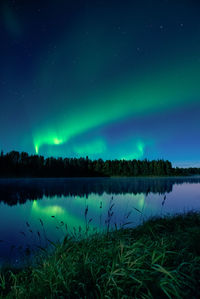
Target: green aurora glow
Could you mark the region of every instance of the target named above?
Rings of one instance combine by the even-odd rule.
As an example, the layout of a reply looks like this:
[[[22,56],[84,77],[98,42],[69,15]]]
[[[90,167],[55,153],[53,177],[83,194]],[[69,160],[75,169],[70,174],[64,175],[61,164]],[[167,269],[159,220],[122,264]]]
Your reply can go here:
[[[0,59],[1,70],[0,91],[1,104],[0,115],[0,148],[5,152],[16,150],[48,156],[76,157],[87,156],[92,159],[125,159],[142,158],[155,159],[164,158],[176,163],[191,162],[195,165],[199,163],[200,89],[200,65],[199,61],[200,45],[199,41],[200,31],[199,13],[200,5],[197,1],[145,1],[114,1],[96,0],[57,1],[11,1],[4,0],[0,3],[2,44]]]
[[[67,142],[71,139],[98,126],[102,126],[126,117],[131,116],[143,115],[147,113],[169,109],[189,102],[197,100],[200,93],[200,86],[199,82],[200,72],[200,67],[196,63],[193,67],[185,65],[184,67],[179,65],[175,68],[166,69],[156,75],[151,74],[151,80],[142,80],[133,81],[128,84],[122,84],[120,89],[115,86],[114,92],[108,91],[100,96],[94,96],[85,100],[85,104],[81,110],[77,109],[76,113],[71,115],[62,112],[56,117],[55,124],[50,124],[40,129],[34,133],[34,145],[36,153],[39,153],[39,149],[44,145],[59,145]],[[101,144],[97,150],[96,143],[90,149],[90,153],[99,151],[102,145]],[[76,151],[81,153],[81,149]],[[133,153],[133,156],[138,154]]]

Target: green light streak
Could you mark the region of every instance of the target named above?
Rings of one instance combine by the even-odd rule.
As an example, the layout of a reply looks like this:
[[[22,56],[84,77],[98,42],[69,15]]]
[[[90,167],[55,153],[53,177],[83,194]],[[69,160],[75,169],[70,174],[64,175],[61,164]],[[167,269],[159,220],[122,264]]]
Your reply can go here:
[[[36,144],[35,147],[35,151],[37,155],[39,152],[38,146]]]
[[[127,155],[121,158],[121,160],[127,160],[140,159],[142,158],[144,154],[145,144],[141,141],[137,141],[136,144],[136,149],[134,149],[132,154]]]
[[[45,136],[44,136],[43,140],[43,144],[50,145],[59,145],[63,143],[64,142],[62,138],[58,137],[59,136],[54,133],[55,132],[49,132],[49,130]],[[39,140],[34,143],[34,145],[36,154],[40,153],[39,152],[39,149],[41,145],[41,142]]]
[[[172,69],[166,68],[156,74],[146,74],[146,80],[145,76],[136,80],[131,80],[126,84],[122,83],[119,88],[113,86],[113,90],[105,90],[99,95],[92,95],[84,99],[84,103],[80,103],[81,107],[72,109],[73,113],[65,113],[61,112],[55,123],[42,127],[33,134],[33,140],[35,149],[39,153],[39,148],[45,145],[56,145],[68,142],[70,139],[96,127],[105,125],[123,118],[138,115],[143,115],[168,109],[184,104],[191,100],[199,98],[200,92],[200,86],[199,82],[200,72],[200,68],[198,65],[188,66],[186,64],[181,66],[176,66]],[[138,153],[142,154],[142,146],[138,146]]]
[[[63,143],[62,139],[54,138],[53,142],[54,142],[55,145],[58,145]]]

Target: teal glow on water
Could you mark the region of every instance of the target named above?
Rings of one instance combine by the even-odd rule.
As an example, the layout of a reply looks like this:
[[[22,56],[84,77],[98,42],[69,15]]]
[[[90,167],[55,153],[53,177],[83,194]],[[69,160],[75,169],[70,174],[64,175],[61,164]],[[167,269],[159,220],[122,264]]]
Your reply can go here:
[[[200,210],[200,177],[188,178],[95,178],[53,179],[0,179],[0,186],[0,264],[8,261],[17,264],[22,257],[27,258],[29,251],[33,251],[40,247],[45,247],[48,243],[48,239],[52,241],[62,240],[66,234],[77,233],[86,229],[86,223],[89,223],[89,231],[91,233],[97,229],[104,230],[109,224],[111,228],[116,227],[137,226],[150,217],[155,216],[162,216],[168,214],[182,213],[192,210]]]

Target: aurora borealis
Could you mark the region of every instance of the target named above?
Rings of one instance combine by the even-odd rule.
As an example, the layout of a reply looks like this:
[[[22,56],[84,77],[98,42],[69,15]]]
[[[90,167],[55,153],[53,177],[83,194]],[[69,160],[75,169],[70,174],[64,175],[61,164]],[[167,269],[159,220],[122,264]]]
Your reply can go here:
[[[200,2],[192,0],[149,0],[119,1],[93,0],[45,1],[5,0],[0,3],[1,14],[0,97],[0,147],[4,152],[15,150],[50,156],[84,157],[110,159],[155,159],[162,158],[170,160],[176,166],[199,166],[200,132]]]

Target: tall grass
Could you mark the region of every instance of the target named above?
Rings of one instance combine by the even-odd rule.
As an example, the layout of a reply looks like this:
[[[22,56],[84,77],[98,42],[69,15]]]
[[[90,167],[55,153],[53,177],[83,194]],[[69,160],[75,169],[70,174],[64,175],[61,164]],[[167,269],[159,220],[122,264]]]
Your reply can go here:
[[[122,229],[105,233],[95,233],[79,240],[66,236],[62,244],[54,244],[54,253],[43,252],[39,258],[37,266],[27,267],[20,270],[5,270],[0,273],[0,293],[2,298],[125,298],[200,298],[200,213],[188,213],[187,215],[155,219],[151,219],[136,229]],[[86,223],[88,226],[87,213],[85,213]]]

